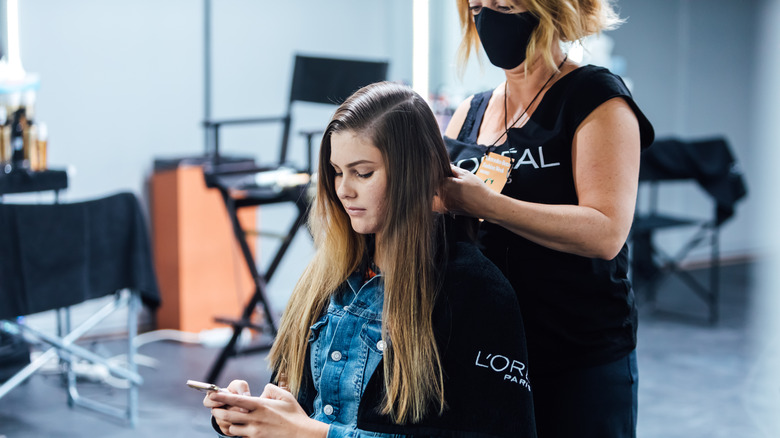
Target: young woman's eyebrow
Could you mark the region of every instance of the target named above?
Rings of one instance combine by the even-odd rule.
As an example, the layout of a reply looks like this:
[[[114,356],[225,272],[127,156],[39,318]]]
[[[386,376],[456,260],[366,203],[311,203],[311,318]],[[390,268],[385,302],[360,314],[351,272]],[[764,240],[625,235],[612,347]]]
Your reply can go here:
[[[343,167],[348,168],[352,168],[359,165],[364,164],[374,164],[376,163],[370,160],[362,159],[364,160],[358,160],[354,162],[348,164]],[[336,164],[331,161],[331,165],[335,167],[341,167]]]

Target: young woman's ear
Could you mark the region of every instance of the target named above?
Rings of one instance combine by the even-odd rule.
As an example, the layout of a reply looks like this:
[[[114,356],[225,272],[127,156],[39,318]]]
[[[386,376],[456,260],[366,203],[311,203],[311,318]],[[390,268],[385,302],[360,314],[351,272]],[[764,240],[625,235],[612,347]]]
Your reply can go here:
[[[438,213],[443,214],[447,213],[447,211],[444,200],[440,197],[438,189],[434,194],[433,203],[433,211]]]

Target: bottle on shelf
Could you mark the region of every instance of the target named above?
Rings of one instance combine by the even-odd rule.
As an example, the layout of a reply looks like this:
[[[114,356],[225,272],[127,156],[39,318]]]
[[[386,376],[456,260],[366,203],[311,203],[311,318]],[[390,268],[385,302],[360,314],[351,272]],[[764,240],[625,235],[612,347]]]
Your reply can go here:
[[[47,149],[48,133],[47,126],[44,122],[39,122],[34,126],[37,126],[37,140],[34,146],[34,150],[33,154],[36,158],[36,167],[32,170],[42,171],[47,169]]]
[[[11,164],[12,170],[17,169],[24,169],[30,165],[25,152],[25,141],[24,141],[27,124],[26,116],[24,107],[21,107],[14,112],[10,135],[11,151]]]
[[[0,105],[0,166],[4,167],[10,163],[11,157],[10,130],[7,125],[8,123],[7,111],[6,106]]]
[[[27,168],[32,171],[36,171],[40,170],[39,167],[38,150],[37,146],[38,132],[37,125],[32,119],[28,117],[24,132],[23,143],[24,156]]]

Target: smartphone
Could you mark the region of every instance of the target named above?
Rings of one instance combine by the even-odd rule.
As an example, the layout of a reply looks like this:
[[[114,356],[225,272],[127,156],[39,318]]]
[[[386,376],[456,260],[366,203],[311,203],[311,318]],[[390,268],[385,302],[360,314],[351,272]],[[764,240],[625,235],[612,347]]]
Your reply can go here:
[[[193,380],[187,380],[187,386],[191,387],[191,388],[199,390],[203,392],[214,391],[220,391],[221,388],[214,384],[201,382]]]

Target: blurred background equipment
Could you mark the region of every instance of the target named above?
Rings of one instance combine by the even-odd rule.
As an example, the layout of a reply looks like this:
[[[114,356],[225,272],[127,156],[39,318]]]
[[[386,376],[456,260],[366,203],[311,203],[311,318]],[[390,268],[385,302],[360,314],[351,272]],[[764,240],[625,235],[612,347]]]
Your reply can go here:
[[[710,139],[683,141],[674,138],[657,140],[642,153],[639,180],[644,189],[640,194],[646,194],[645,198],[638,197],[637,210],[632,229],[632,277],[637,291],[644,293],[648,304],[655,305],[661,282],[666,275],[675,275],[706,304],[708,311],[707,318],[712,325],[718,321],[720,288],[720,227],[735,214],[736,203],[746,196],[747,191],[742,173],[726,140],[719,137]],[[712,212],[703,215],[679,214],[664,209],[661,194],[663,189],[674,190],[674,183],[689,182],[697,184],[712,202]],[[709,276],[705,282],[699,281],[683,265],[692,251],[699,247],[707,248],[710,256],[708,263]],[[672,229],[683,229],[688,233],[680,238],[678,247],[674,253],[667,252],[655,242],[653,235]]]

